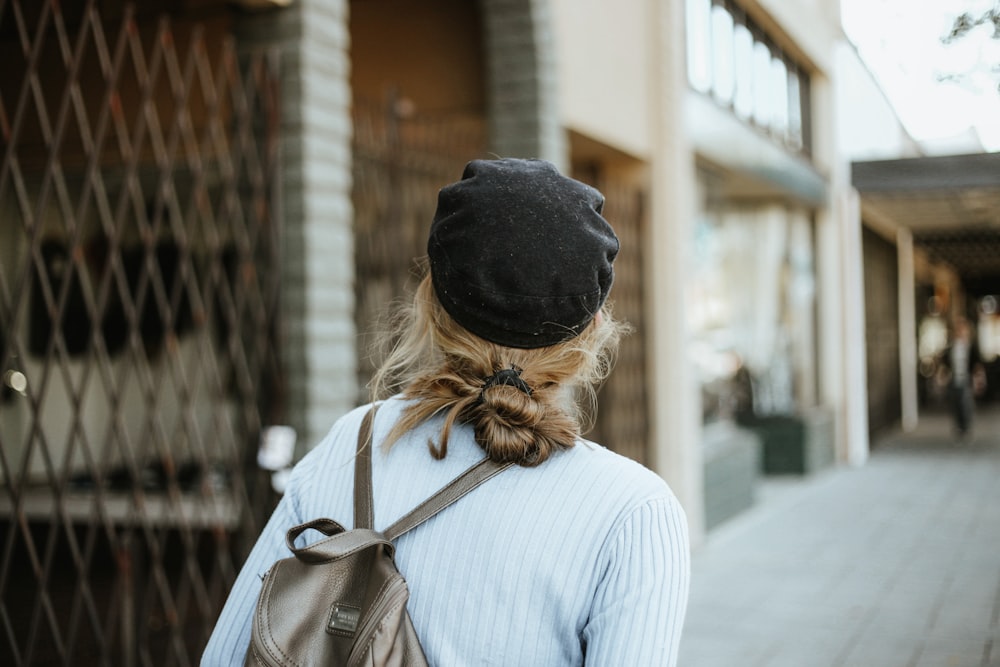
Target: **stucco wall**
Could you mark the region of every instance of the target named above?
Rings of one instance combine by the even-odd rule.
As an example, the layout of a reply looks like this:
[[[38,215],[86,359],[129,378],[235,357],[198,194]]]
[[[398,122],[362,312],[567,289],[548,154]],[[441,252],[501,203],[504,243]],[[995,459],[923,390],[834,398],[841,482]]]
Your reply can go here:
[[[647,159],[652,148],[650,129],[651,96],[649,74],[652,68],[649,40],[650,4],[647,0],[622,0],[615,2],[603,2],[599,0],[551,0],[556,42],[557,65],[559,76],[559,112],[564,126],[643,159]]]
[[[749,15],[759,22],[777,43],[798,58],[805,58],[816,71],[828,76],[834,70],[834,47],[842,37],[839,0],[741,0],[740,4],[745,7]]]

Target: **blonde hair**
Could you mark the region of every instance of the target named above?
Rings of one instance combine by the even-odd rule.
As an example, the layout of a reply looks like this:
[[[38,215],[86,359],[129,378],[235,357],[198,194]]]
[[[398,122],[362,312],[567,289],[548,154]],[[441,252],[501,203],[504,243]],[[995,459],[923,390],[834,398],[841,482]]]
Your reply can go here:
[[[439,459],[446,456],[450,432],[455,422],[472,424],[477,442],[493,460],[533,467],[543,462],[555,451],[572,447],[585,425],[589,429],[596,414],[596,388],[611,370],[620,339],[629,327],[612,319],[610,305],[605,305],[599,316],[576,337],[554,346],[532,349],[510,348],[486,341],[457,324],[439,304],[428,274],[420,283],[411,302],[401,308],[380,342],[388,352],[370,384],[373,401],[402,391],[404,398],[413,399],[383,445],[389,448],[404,433],[433,416],[444,413],[445,417],[438,444],[427,442],[432,455]],[[503,383],[483,388],[487,378],[499,370],[517,368],[530,393]]]

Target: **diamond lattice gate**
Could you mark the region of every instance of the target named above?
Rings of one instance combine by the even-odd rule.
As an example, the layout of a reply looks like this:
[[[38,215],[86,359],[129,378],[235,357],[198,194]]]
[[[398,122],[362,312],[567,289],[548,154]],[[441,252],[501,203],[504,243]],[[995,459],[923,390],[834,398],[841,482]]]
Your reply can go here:
[[[251,463],[262,424],[280,418],[281,381],[276,352],[279,236],[276,185],[276,64],[272,55],[236,53],[222,12],[195,20],[147,18],[118,3],[16,1],[0,1],[0,142],[0,374],[0,664],[195,664],[261,515],[272,500]]]
[[[649,383],[647,350],[648,332],[644,286],[644,263],[646,259],[642,241],[646,238],[646,195],[642,187],[629,183],[597,178],[586,179],[583,175],[577,175],[584,180],[589,180],[605,194],[606,201],[603,213],[613,225],[620,240],[621,249],[615,263],[615,280],[610,297],[615,317],[629,324],[633,331],[622,340],[614,370],[599,391],[597,419],[590,437],[619,453],[647,465],[651,464],[649,412]]]
[[[459,178],[467,161],[485,156],[485,119],[473,114],[425,117],[405,114],[406,104],[390,93],[384,103],[354,99],[353,179],[356,321],[358,329],[358,385],[364,392],[375,370],[372,346],[379,326],[384,326],[385,309],[392,302],[410,297],[422,272],[420,262],[426,254],[426,240],[437,203],[438,189]],[[363,392],[357,400],[364,403],[369,397]]]

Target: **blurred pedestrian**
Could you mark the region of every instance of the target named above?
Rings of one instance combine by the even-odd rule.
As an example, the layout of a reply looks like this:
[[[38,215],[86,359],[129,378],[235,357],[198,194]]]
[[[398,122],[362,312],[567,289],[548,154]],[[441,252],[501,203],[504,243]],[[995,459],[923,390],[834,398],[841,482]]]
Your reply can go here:
[[[602,214],[603,196],[597,190],[560,174],[552,164],[539,160],[504,159],[469,162],[461,180],[441,189],[428,243],[429,270],[391,339],[397,341],[373,381],[373,395],[381,402],[375,419],[372,457],[375,529],[382,530],[482,457],[516,464],[396,542],[396,564],[410,586],[409,613],[430,665],[674,665],[687,602],[690,564],[686,520],[678,501],[661,478],[637,463],[581,438],[582,405],[594,401],[594,387],[608,373],[622,330],[606,303],[620,243]],[[205,652],[203,665],[241,664],[250,638],[251,617],[264,572],[275,560],[288,556],[285,531],[308,520],[326,516],[347,525],[353,513],[353,460],[358,430],[369,405],[342,416],[324,440],[295,467],[283,497],[240,573]]]
[[[954,321],[951,341],[942,354],[942,362],[949,372],[948,398],[954,426],[959,439],[963,441],[970,437],[975,409],[975,396],[982,391],[981,383],[985,376],[979,353],[979,348],[969,321],[964,317],[959,316]]]

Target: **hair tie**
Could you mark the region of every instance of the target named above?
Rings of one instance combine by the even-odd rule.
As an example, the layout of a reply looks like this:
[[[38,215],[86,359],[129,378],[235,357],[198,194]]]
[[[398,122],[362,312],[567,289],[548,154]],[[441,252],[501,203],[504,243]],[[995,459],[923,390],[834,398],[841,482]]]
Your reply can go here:
[[[509,368],[496,371],[494,374],[486,378],[480,393],[480,400],[482,400],[483,393],[489,388],[494,386],[503,385],[511,386],[523,392],[528,396],[532,396],[532,390],[524,380],[520,377],[523,370],[513,365]]]

